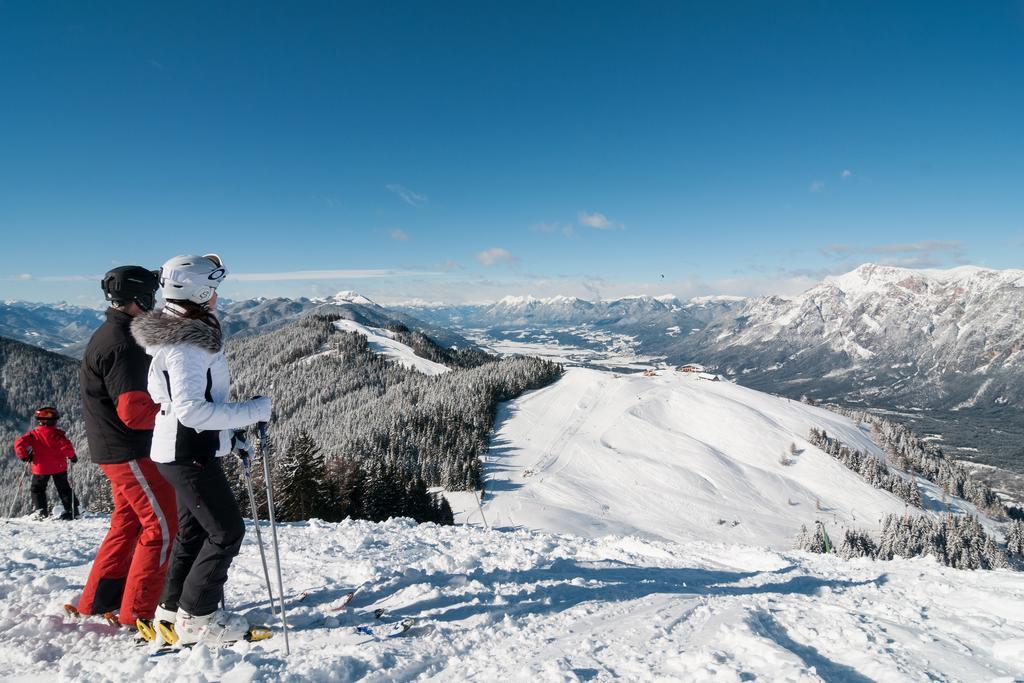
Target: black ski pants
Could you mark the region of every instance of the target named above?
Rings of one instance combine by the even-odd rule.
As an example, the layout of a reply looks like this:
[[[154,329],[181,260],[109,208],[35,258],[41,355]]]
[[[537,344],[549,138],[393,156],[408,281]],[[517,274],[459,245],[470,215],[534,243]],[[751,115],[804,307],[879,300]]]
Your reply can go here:
[[[238,506],[218,458],[202,463],[157,463],[159,471],[175,490],[177,498],[178,528],[160,601],[161,606],[172,611],[181,609],[193,615],[202,616],[214,612],[222,601],[229,568],[243,541],[245,528]]]
[[[31,494],[33,510],[42,511],[45,515],[49,515],[49,509],[46,492],[48,481],[52,478],[62,504],[66,512],[72,512],[72,491],[66,472],[49,475],[32,475]]]

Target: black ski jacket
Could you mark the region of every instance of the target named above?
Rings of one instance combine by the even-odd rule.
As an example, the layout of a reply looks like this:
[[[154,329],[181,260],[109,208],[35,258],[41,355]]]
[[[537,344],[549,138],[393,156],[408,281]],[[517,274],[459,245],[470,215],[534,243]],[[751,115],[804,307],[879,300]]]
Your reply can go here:
[[[92,336],[85,351],[80,370],[81,396],[91,458],[96,464],[113,464],[149,457],[155,416],[158,409],[148,394],[147,383],[150,358],[135,341],[130,332],[131,315],[112,308],[106,311],[106,321]]]

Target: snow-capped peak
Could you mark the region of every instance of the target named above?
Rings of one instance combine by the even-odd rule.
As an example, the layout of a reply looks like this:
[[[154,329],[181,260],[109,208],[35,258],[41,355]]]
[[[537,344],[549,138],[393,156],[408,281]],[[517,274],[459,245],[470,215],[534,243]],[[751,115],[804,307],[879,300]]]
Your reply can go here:
[[[866,263],[845,274],[825,278],[822,283],[810,291],[825,287],[834,287],[855,298],[888,290],[892,285],[919,292],[953,286],[972,285],[985,288],[1007,284],[1019,286],[1024,278],[1024,270],[995,270],[968,265],[947,269],[916,269],[870,263]]]
[[[329,299],[327,300],[333,303],[348,303],[362,305],[377,305],[372,300],[354,291],[347,290],[339,292]]]
[[[541,302],[541,299],[528,295],[517,296],[513,295],[508,295],[499,300],[496,305],[499,305],[509,307],[516,307],[533,304]]]
[[[734,303],[746,301],[747,297],[731,295],[706,295],[702,296],[694,297],[688,300],[687,303],[697,305],[704,305],[712,303]]]

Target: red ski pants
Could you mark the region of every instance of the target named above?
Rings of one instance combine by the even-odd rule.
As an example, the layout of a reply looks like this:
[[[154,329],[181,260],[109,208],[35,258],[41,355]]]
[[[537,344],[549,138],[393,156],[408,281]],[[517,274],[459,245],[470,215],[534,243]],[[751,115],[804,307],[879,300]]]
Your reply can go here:
[[[111,483],[114,506],[110,529],[98,551],[77,607],[81,614],[97,614],[118,611],[120,623],[134,626],[137,617],[148,619],[153,617],[162,590],[170,556],[172,543],[177,531],[176,502],[174,490],[161,475],[152,461],[147,458],[123,463],[99,465]]]

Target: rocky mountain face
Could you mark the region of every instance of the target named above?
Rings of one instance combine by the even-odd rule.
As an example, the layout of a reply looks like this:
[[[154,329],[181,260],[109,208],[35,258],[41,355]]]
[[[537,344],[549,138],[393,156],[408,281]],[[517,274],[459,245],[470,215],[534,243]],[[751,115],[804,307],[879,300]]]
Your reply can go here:
[[[1024,326],[1024,271],[996,271],[970,267],[941,271],[919,271],[867,264],[840,277],[830,278],[796,298],[767,297],[748,301],[730,320],[730,315],[716,317],[698,333],[683,335],[677,343],[663,346],[668,355],[700,356],[727,374],[782,385],[791,393],[807,384],[807,394],[826,397],[838,391],[866,400],[882,401],[895,407],[956,410],[1014,404],[1024,393]]]

